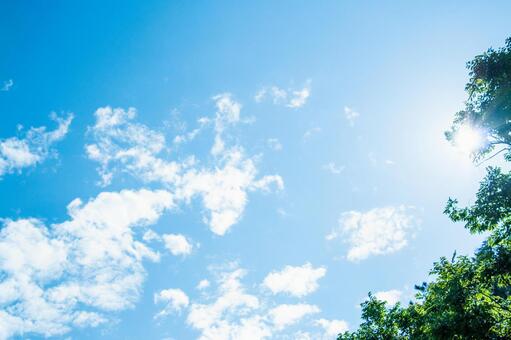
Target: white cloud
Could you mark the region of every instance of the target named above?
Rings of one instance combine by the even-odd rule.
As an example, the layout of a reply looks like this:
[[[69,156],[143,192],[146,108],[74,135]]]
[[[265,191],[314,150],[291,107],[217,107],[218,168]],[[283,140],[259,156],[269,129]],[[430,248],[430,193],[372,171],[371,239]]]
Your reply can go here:
[[[323,168],[325,170],[331,173],[332,174],[337,175],[341,173],[344,169],[346,167],[338,165],[334,162],[329,162],[329,163],[324,165]]]
[[[276,86],[263,87],[255,93],[254,99],[258,104],[268,98],[276,105],[283,105],[290,108],[299,108],[306,104],[311,92],[311,82],[309,79],[305,84],[303,88],[299,89],[283,89]]]
[[[287,94],[286,90],[278,88],[277,86],[273,86],[270,88],[270,92],[273,99],[273,103],[275,104],[279,104],[285,102],[285,101],[288,96],[288,92]]]
[[[318,307],[314,305],[306,304],[283,304],[274,308],[269,311],[269,315],[273,323],[277,329],[282,329],[295,323],[299,321],[307,315],[312,314],[319,313],[320,311]]]
[[[306,102],[311,93],[310,84],[307,84],[303,89],[299,90],[292,91],[292,96],[287,106],[291,108],[299,108],[303,106]]]
[[[277,214],[283,218],[288,217],[289,215],[289,214],[286,210],[282,208],[278,208],[277,210]]]
[[[210,153],[215,156],[221,156],[225,149],[225,145],[223,133],[227,126],[238,124],[240,119],[241,104],[235,101],[230,93],[224,93],[215,96],[212,98],[215,102],[217,109],[214,122],[215,122],[214,127],[216,133],[213,146]]]
[[[159,256],[135,237],[135,230],[156,222],[164,210],[173,207],[171,194],[165,191],[133,191],[125,190],[117,193],[105,191],[85,204],[77,198],[68,205],[69,220],[46,227],[41,221],[34,219],[2,220],[3,226],[0,231],[0,301],[3,308],[0,312],[0,335],[5,338],[32,332],[47,336],[61,335],[69,331],[71,326],[94,327],[106,321],[108,313],[132,307],[138,298],[145,274],[142,262],[146,259],[157,261]]]
[[[163,124],[172,128],[180,133],[174,137],[173,142],[174,148],[184,144],[192,141],[211,123],[210,119],[206,117],[202,117],[197,120],[198,125],[199,126],[190,131],[187,131],[186,124],[185,122],[180,121],[178,117],[179,113],[178,111],[172,111],[172,119],[170,122],[166,122]]]
[[[258,103],[262,102],[265,96],[266,96],[267,90],[266,88],[262,88],[258,90],[254,96],[254,101]]]
[[[248,339],[257,338],[263,339],[269,335],[269,331],[268,326],[263,323],[260,316],[256,315],[252,315],[260,306],[260,302],[257,296],[246,293],[244,288],[239,280],[247,273],[242,269],[237,269],[231,272],[221,274],[219,281],[219,285],[217,295],[211,303],[192,303],[187,318],[188,325],[200,331],[201,335],[198,339],[234,339],[239,338],[243,335],[254,334]]]
[[[178,135],[174,137],[173,143],[176,145],[177,145],[192,141],[199,133],[201,129],[199,128],[197,128],[187,133],[182,135]]]
[[[312,137],[313,135],[318,133],[321,132],[321,128],[317,127],[314,127],[309,129],[304,133],[303,138],[306,141]]]
[[[189,303],[189,299],[187,295],[180,289],[165,289],[154,294],[154,303],[157,304],[161,303],[165,303],[167,305],[154,317],[156,318],[163,317],[174,312],[179,312],[184,308],[188,307]]]
[[[210,284],[209,280],[205,279],[202,280],[198,283],[197,288],[199,290],[203,290],[209,287],[210,285]]]
[[[332,240],[342,236],[346,237],[345,242],[349,244],[349,249],[347,255],[348,261],[359,261],[367,258],[372,255],[382,255],[395,252],[406,246],[408,242],[408,238],[413,236],[413,232],[419,224],[419,220],[412,214],[412,208],[400,205],[396,207],[375,208],[366,212],[352,211],[343,213],[339,221],[339,226],[326,236],[326,240]]]
[[[68,132],[69,126],[73,119],[73,115],[71,114],[64,118],[60,118],[55,115],[50,116],[59,125],[54,131],[47,131],[46,127],[30,128],[25,134],[24,138],[13,137],[5,139],[0,139],[0,177],[6,174],[15,172],[42,162],[49,156],[51,152],[56,153],[50,148],[53,144],[63,139]]]
[[[9,91],[14,84],[14,81],[11,79],[9,79],[3,82],[3,86],[0,89],[0,91],[6,92]]]
[[[280,151],[283,149],[282,145],[278,139],[276,138],[270,138],[265,142],[267,142],[267,146],[271,149],[275,151]]]
[[[76,317],[74,318],[73,323],[75,326],[83,328],[86,327],[96,327],[103,323],[107,322],[107,319],[96,313],[90,312],[81,311],[81,312],[76,313]]]
[[[239,339],[252,339],[287,338],[288,327],[294,325],[300,321],[304,322],[306,317],[321,312],[317,306],[304,303],[292,304],[276,304],[272,301],[267,300],[265,294],[257,295],[249,293],[241,281],[246,274],[245,270],[239,267],[234,263],[227,267],[214,268],[217,279],[217,286],[215,290],[211,290],[206,294],[201,294],[198,301],[191,301],[187,310],[186,323],[191,327],[199,331],[198,339],[222,340]],[[209,286],[209,281],[203,280],[205,282],[202,286]],[[157,314],[158,315],[162,313],[165,309]]]
[[[232,149],[224,154],[224,159],[220,162],[221,166],[212,170],[190,170],[182,176],[180,185],[177,189],[178,196],[188,201],[195,195],[201,195],[204,206],[211,213],[205,218],[205,222],[210,226],[211,231],[218,235],[224,235],[232,225],[236,224],[240,220],[247,202],[247,195],[248,191],[260,190],[269,190],[274,183],[277,189],[281,189],[283,184],[282,179],[278,176],[266,176],[258,180],[256,176],[257,171],[253,160],[245,157],[242,149]]]
[[[136,111],[133,107],[125,110],[119,108],[103,107],[95,111],[96,123],[90,130],[96,143],[86,145],[86,151],[89,158],[101,164],[98,170],[101,176],[101,185],[109,185],[115,172],[127,172],[148,182],[157,181],[172,183],[176,181],[181,167],[188,165],[172,161],[168,162],[156,156],[165,149],[165,138],[162,133],[151,130],[143,125],[130,122],[136,117]]]
[[[150,229],[149,228],[143,235],[142,239],[147,242],[156,241],[162,240],[161,239],[161,238],[157,233]]]
[[[166,247],[172,254],[176,256],[181,255],[187,255],[191,254],[193,246],[187,239],[186,237],[180,234],[163,234],[162,237]]]
[[[295,340],[312,340],[314,339],[313,335],[308,332],[300,331],[298,331],[292,335],[292,339]]]
[[[99,171],[104,185],[109,184],[115,173],[126,172],[146,182],[158,182],[164,185],[170,190],[176,193],[176,198],[187,203],[196,197],[200,197],[207,212],[204,221],[216,235],[223,235],[241,219],[248,200],[248,192],[261,190],[266,191],[273,187],[279,190],[283,188],[283,180],[279,175],[264,176],[258,179],[255,158],[247,157],[242,147],[237,145],[231,146],[226,137],[226,130],[241,121],[240,113],[241,105],[233,99],[231,94],[226,93],[214,97],[216,110],[213,127],[215,135],[211,152],[214,157],[214,163],[210,166],[200,166],[195,156],[189,156],[182,161],[169,161],[162,155],[166,144],[164,135],[141,124],[132,122],[136,115],[136,110],[132,108],[126,110],[107,107],[96,110],[96,123],[91,129],[95,142],[86,146],[86,150],[90,159],[100,163]],[[201,123],[204,127],[207,123]]]
[[[345,117],[348,121],[351,126],[354,126],[355,122],[358,118],[360,115],[358,112],[347,106],[345,106],[344,109],[344,113]]]
[[[326,268],[322,267],[314,268],[309,262],[301,266],[286,266],[282,271],[275,271],[267,275],[263,281],[263,285],[272,291],[273,294],[282,293],[287,293],[294,296],[301,297],[309,294],[315,291],[319,286],[317,281],[326,274]]]
[[[391,166],[395,165],[395,162],[393,160],[389,159],[382,160],[377,158],[373,152],[369,152],[368,155],[368,159],[370,164],[374,167],[379,165],[382,164],[386,166]]]
[[[369,161],[372,166],[376,166],[378,163],[378,161],[375,156],[373,152],[369,152],[371,153],[368,153],[368,157]]]
[[[388,304],[392,306],[396,304],[396,303],[400,301],[402,294],[402,292],[398,290],[391,290],[387,291],[380,291],[375,293],[374,296],[379,300],[384,301]]]
[[[254,100],[258,103],[262,102],[265,98],[266,97],[270,97],[274,105],[275,104],[285,104],[288,96],[288,91],[287,91],[276,86],[272,86],[270,87],[264,87],[259,90],[254,97]]]
[[[316,323],[324,329],[325,335],[326,337],[330,337],[335,338],[338,334],[343,333],[349,330],[349,327],[347,322],[343,320],[331,320],[323,319],[324,318],[316,320]]]
[[[235,101],[231,93],[223,93],[213,97],[217,108],[217,111],[215,121],[217,131],[222,130],[225,124],[234,124],[240,121],[240,114],[242,106],[239,102]]]

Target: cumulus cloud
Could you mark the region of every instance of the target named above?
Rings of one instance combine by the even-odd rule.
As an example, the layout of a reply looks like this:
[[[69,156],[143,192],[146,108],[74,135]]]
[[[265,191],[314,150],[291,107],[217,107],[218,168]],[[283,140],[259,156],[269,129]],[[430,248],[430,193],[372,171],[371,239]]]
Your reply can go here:
[[[242,281],[247,272],[235,264],[215,272],[216,278],[216,289],[200,296],[197,301],[192,300],[187,308],[186,323],[199,332],[199,339],[221,340],[236,339],[266,339],[285,336],[290,327],[301,321],[305,323],[310,316],[321,311],[317,306],[305,303],[287,304],[276,304],[263,294],[249,293]],[[205,286],[209,286],[209,281],[203,281]],[[167,309],[163,309],[158,315]],[[312,323],[315,327],[318,323]]]
[[[268,138],[266,142],[268,147],[271,149],[275,151],[281,151],[283,147],[279,140],[276,138]]]
[[[136,112],[135,108],[125,109],[106,107],[100,108],[95,112],[96,124],[90,129],[94,142],[86,146],[88,157],[100,164],[98,170],[101,176],[103,185],[109,185],[115,173],[128,173],[145,182],[158,182],[176,194],[176,198],[186,203],[197,197],[201,199],[207,213],[204,217],[204,221],[216,235],[223,235],[241,219],[248,200],[248,192],[283,188],[282,178],[277,175],[265,176],[258,178],[255,158],[247,156],[240,145],[230,145],[230,141],[226,138],[227,130],[241,121],[241,104],[234,100],[231,94],[225,93],[213,97],[217,109],[213,120],[214,140],[211,150],[214,163],[209,166],[201,165],[194,155],[189,156],[182,160],[168,160],[164,153],[166,146],[165,136],[161,133],[150,129],[146,126],[135,122]]]
[[[283,188],[283,182],[280,176],[265,176],[258,180],[256,176],[257,172],[254,160],[245,157],[243,150],[239,149],[232,149],[224,154],[224,159],[220,162],[221,167],[214,169],[203,169],[199,170],[191,169],[181,177],[180,184],[176,189],[177,194],[188,202],[196,195],[201,196],[204,207],[211,213],[203,219],[210,227],[211,231],[218,235],[224,235],[230,227],[238,222],[242,215],[248,199],[247,196],[249,191],[263,190],[267,191],[273,186],[279,190]]]
[[[286,266],[282,271],[275,271],[267,275],[262,284],[267,288],[272,291],[273,294],[282,293],[287,293],[294,296],[301,297],[309,294],[315,291],[319,286],[317,281],[326,274],[326,268],[321,267],[314,268],[309,262],[301,266]]]
[[[187,324],[201,332],[199,339],[227,339],[244,338],[243,335],[247,336],[252,333],[253,338],[258,338],[262,339],[270,335],[269,327],[263,322],[262,317],[254,313],[260,306],[260,301],[257,296],[246,293],[244,288],[240,280],[247,272],[242,269],[237,269],[231,272],[222,273],[218,281],[219,285],[217,293],[213,301],[206,303],[192,303],[187,318]]]
[[[69,220],[47,227],[42,221],[35,219],[3,220],[0,234],[0,337],[6,338],[32,332],[46,336],[60,335],[69,331],[71,327],[94,327],[106,321],[109,313],[132,307],[138,298],[145,275],[143,264],[144,259],[157,261],[159,256],[136,237],[136,230],[156,222],[164,210],[173,207],[172,196],[168,191],[133,191],[126,190],[119,192],[104,192],[85,204],[77,198],[68,205]]]
[[[343,320],[331,320],[323,319],[324,318],[316,320],[316,323],[324,329],[325,336],[333,339],[333,338],[337,337],[338,334],[343,333],[349,330],[349,327],[347,322]]]
[[[209,280],[205,279],[202,280],[198,283],[197,288],[199,290],[203,290],[209,287],[210,285],[210,284]]]
[[[413,236],[413,232],[418,226],[420,221],[414,216],[412,207],[400,206],[392,206],[381,208],[376,208],[366,212],[352,211],[343,213],[339,221],[339,227],[334,229],[326,237],[327,241],[342,237],[349,246],[347,257],[348,261],[358,261],[363,260],[373,255],[381,255],[393,253],[405,247],[408,243],[408,239]]]
[[[311,82],[309,79],[301,89],[296,89],[290,88],[286,90],[278,87],[279,86],[269,86],[263,87],[257,91],[253,99],[258,103],[262,102],[267,98],[271,100],[273,104],[279,105],[283,105],[287,107],[295,109],[301,107],[305,105],[311,93]]]
[[[17,137],[12,137],[5,139],[0,139],[0,177],[6,174],[20,171],[24,168],[30,167],[42,162],[54,151],[51,147],[55,143],[63,139],[68,132],[71,123],[73,119],[72,113],[65,118],[59,117],[53,114],[51,117],[58,125],[55,130],[48,131],[45,126],[34,128],[30,128],[21,138]]]
[[[402,292],[398,290],[391,290],[387,291],[379,291],[374,294],[375,297],[379,300],[384,301],[388,304],[392,306],[396,304],[396,303],[400,301],[402,294]]]
[[[143,235],[142,239],[147,242],[156,241],[160,241],[161,239],[161,238],[157,233],[150,229],[143,234]]]
[[[167,305],[159,313],[155,315],[155,318],[163,317],[174,312],[180,312],[184,308],[188,307],[189,303],[189,299],[187,295],[180,289],[165,289],[154,294],[154,303],[159,304],[163,303]]]
[[[344,109],[344,114],[346,119],[352,127],[353,125],[354,127],[355,122],[358,118],[360,115],[358,112],[351,108],[347,106],[345,106]]]
[[[1,86],[0,91],[5,92],[9,91],[14,84],[14,81],[11,79],[7,79],[9,80],[4,81],[2,87]]]
[[[180,234],[164,234],[162,236],[165,246],[172,254],[176,256],[181,255],[189,255],[192,251],[193,247],[191,243],[187,239],[186,237]]]
[[[307,315],[312,314],[319,313],[320,311],[318,307],[314,305],[306,304],[283,304],[274,308],[269,311],[269,315],[273,323],[278,330],[282,329],[299,321]]]
[[[310,87],[308,84],[307,86],[300,90],[292,91],[292,97],[287,105],[288,107],[293,108],[299,108],[303,106],[306,102],[311,92]]]

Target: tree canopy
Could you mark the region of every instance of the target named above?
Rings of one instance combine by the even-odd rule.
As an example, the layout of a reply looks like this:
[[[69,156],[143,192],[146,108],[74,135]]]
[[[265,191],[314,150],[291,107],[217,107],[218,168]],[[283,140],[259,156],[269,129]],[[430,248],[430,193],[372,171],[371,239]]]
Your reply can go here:
[[[511,37],[506,40],[505,46],[496,50],[491,48],[467,63],[470,77],[465,89],[469,95],[464,109],[456,113],[452,127],[445,133],[448,140],[454,140],[456,133],[465,123],[481,129],[485,136],[486,142],[483,146],[474,152],[474,158],[478,160],[494,152],[496,147],[502,146],[497,152],[505,152],[504,156],[507,160],[511,160],[511,77]]]
[[[471,233],[484,233],[488,236],[473,256],[452,256],[451,260],[444,257],[434,264],[430,273],[433,281],[416,286],[416,300],[406,305],[389,306],[372,295],[362,305],[362,322],[357,330],[340,334],[337,340],[375,339],[511,339],[511,173],[507,173],[496,167],[488,167],[486,177],[481,181],[474,205],[460,208],[456,199],[449,199],[444,212],[455,222],[462,222]],[[451,128],[446,134],[447,139],[454,142],[458,131],[467,124],[481,130],[484,135],[484,142],[472,154],[474,161],[480,162],[502,152],[506,160],[511,162],[511,37],[506,40],[505,47],[496,50],[490,49],[467,63],[470,79],[466,86],[468,97],[464,109],[456,114]]]

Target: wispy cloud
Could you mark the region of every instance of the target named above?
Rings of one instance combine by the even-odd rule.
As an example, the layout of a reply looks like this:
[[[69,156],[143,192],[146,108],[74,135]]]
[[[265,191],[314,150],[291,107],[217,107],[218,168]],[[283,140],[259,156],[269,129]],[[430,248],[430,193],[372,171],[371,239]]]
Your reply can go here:
[[[363,260],[373,255],[381,255],[393,253],[403,248],[408,244],[408,240],[413,234],[420,222],[418,218],[413,214],[415,209],[401,205],[396,207],[391,206],[382,208],[376,208],[366,212],[352,211],[343,213],[339,221],[339,226],[331,231],[326,237],[327,240],[333,240],[341,237],[349,246],[346,258],[350,261],[358,261]]]
[[[368,155],[368,159],[370,164],[374,167],[382,164],[385,166],[392,166],[396,164],[393,160],[389,159],[385,159],[382,161],[380,157],[379,160],[373,152],[369,152]]]
[[[329,173],[336,175],[341,174],[345,167],[341,165],[338,165],[334,162],[330,162],[322,166],[325,171],[331,172]]]
[[[351,108],[347,106],[344,106],[344,115],[347,121],[349,122],[350,126],[354,126],[356,121],[360,115],[358,112]]]
[[[303,106],[307,101],[311,93],[310,85],[308,85],[303,88],[304,89],[292,91],[292,97],[291,97],[287,106],[291,108],[299,108]]]
[[[279,140],[280,139],[274,138],[270,138],[265,142],[267,142],[267,146],[271,149],[275,151],[280,151],[284,148]]]
[[[31,128],[21,137],[12,137],[5,139],[0,139],[0,177],[6,174],[20,171],[24,168],[30,167],[43,162],[51,153],[56,154],[56,152],[51,148],[53,144],[63,139],[68,132],[71,123],[74,115],[70,114],[65,118],[60,118],[53,114],[51,117],[58,125],[56,129],[48,132],[45,126],[35,128]]]
[[[312,81],[308,80],[303,87],[298,89],[294,88],[283,89],[277,86],[270,86],[264,87],[258,90],[253,99],[258,103],[262,102],[267,98],[271,100],[273,104],[280,105],[295,109],[299,108],[305,105],[307,101],[311,94],[311,82]]]
[[[309,140],[312,136],[321,132],[321,128],[319,127],[314,127],[309,129],[304,133],[303,137],[304,141],[305,141]]]
[[[254,100],[258,103],[263,102],[266,98],[270,98],[274,104],[278,105],[281,104],[286,105],[288,97],[288,91],[280,88],[276,86],[272,86],[270,87],[264,87],[259,90],[254,97]]]
[[[198,120],[197,122],[200,126],[192,130],[175,136],[173,140],[173,144],[176,146],[179,146],[186,143],[193,141],[200,133],[211,121],[207,117],[203,117],[199,119]],[[184,130],[187,127],[183,127]]]
[[[228,92],[213,97],[216,108],[212,126],[214,134],[213,146],[210,151],[215,163],[208,167],[200,166],[194,154],[182,160],[168,160],[163,154],[166,144],[165,136],[161,133],[141,124],[133,122],[137,111],[133,108],[126,109],[106,107],[96,110],[96,124],[90,129],[94,142],[86,146],[88,157],[100,164],[98,170],[101,176],[101,185],[109,185],[115,173],[128,173],[145,182],[157,182],[174,191],[181,201],[188,203],[195,197],[199,196],[209,214],[203,219],[215,234],[222,235],[241,219],[247,201],[248,191],[268,191],[272,188],[283,189],[283,179],[277,175],[264,176],[258,179],[255,158],[247,157],[241,145],[232,145],[227,131],[241,121],[241,105]]]
[[[14,81],[11,79],[4,81],[2,87],[1,86],[0,91],[6,92],[9,91],[14,84]]]

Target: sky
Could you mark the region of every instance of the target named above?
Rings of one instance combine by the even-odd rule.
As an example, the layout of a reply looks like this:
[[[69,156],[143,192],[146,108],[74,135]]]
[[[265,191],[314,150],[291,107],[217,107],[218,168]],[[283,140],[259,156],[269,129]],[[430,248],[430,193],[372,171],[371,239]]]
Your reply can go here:
[[[474,252],[482,238],[449,221],[442,212],[449,196],[465,204],[472,202],[485,166],[475,166],[466,153],[446,142],[443,133],[465,101],[466,62],[490,47],[500,47],[509,33],[509,1],[444,1],[283,1],[246,2],[222,1],[102,1],[0,2],[0,11],[0,207],[0,338],[128,339],[334,339],[339,332],[356,329],[360,321],[360,305],[370,291],[390,305],[414,299],[413,286],[427,280],[432,263],[440,257]]]

